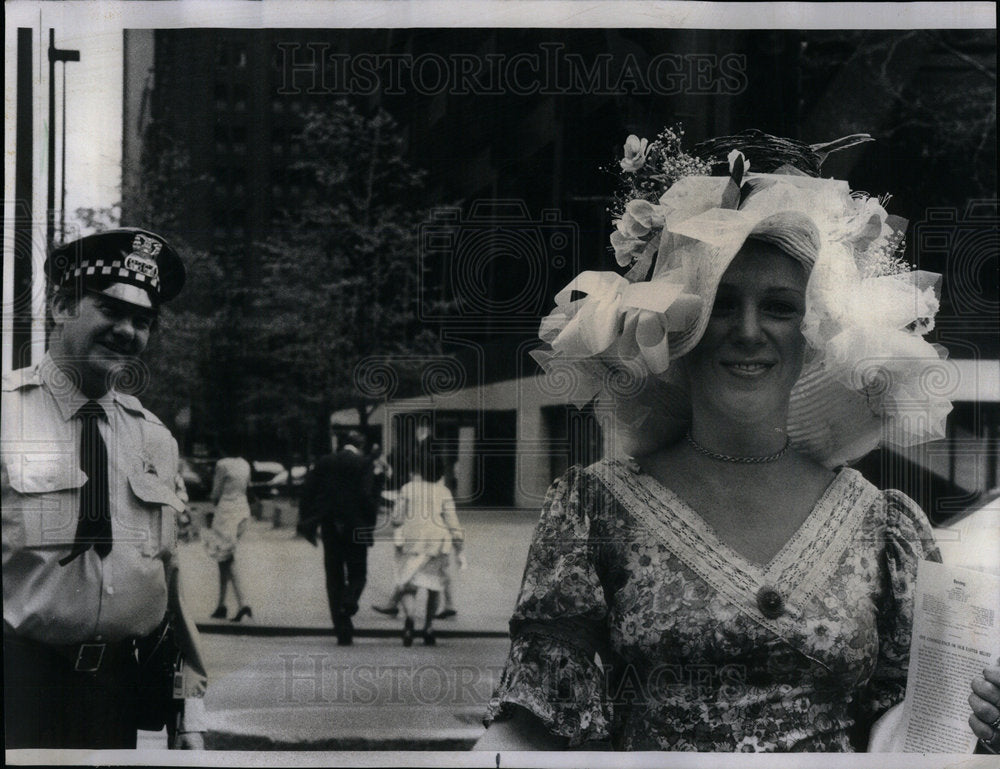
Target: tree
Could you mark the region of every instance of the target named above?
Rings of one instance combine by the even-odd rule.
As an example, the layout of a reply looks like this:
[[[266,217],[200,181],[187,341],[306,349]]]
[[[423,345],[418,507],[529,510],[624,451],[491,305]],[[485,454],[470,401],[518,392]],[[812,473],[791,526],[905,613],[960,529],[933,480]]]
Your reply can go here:
[[[963,205],[966,199],[996,198],[996,32],[986,30],[836,31],[802,32],[799,62],[803,97],[801,126],[807,140],[818,140],[863,131],[871,132],[879,141],[868,154],[886,165],[893,178],[897,197],[905,196],[922,206]]]
[[[312,424],[324,431],[331,410],[356,407],[360,425],[365,425],[379,395],[357,381],[362,362],[376,360],[393,367],[404,389],[417,375],[419,357],[440,353],[437,334],[421,320],[419,282],[419,224],[427,218],[423,173],[406,160],[404,139],[394,120],[382,109],[367,117],[343,99],[326,110],[306,113],[300,139],[310,156],[290,169],[307,192],[301,207],[287,213],[270,238],[259,246],[263,255],[260,283],[252,298],[253,335],[258,341],[250,369],[260,378],[259,399],[252,410],[294,425]]]
[[[276,221],[267,240],[254,244],[252,259],[243,245],[211,253],[191,247],[185,239],[183,200],[211,180],[193,173],[186,153],[161,133],[151,130],[139,183],[124,192],[125,203],[111,209],[77,212],[86,227],[113,226],[125,207],[129,220],[160,233],[181,251],[189,272],[185,290],[161,314],[162,333],[155,335],[145,358],[150,373],[141,393],[145,403],[184,438],[187,421],[194,427],[184,443],[213,443],[221,433],[236,433],[249,447],[268,446],[270,452],[310,453],[304,437],[326,433],[329,413],[340,408],[355,407],[363,426],[381,394],[355,382],[359,363],[375,360],[392,369],[401,394],[419,377],[421,357],[440,353],[437,333],[420,320],[418,226],[427,219],[423,172],[407,162],[403,134],[383,109],[365,117],[346,101],[338,101],[329,110],[306,113],[299,141],[306,157],[288,170],[305,193],[301,203]]]

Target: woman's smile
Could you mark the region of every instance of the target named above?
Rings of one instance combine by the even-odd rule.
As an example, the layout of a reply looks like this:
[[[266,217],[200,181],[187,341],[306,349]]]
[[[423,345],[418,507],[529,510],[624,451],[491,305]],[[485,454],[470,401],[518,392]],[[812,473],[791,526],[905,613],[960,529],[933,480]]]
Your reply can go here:
[[[762,361],[724,361],[719,364],[731,374],[739,378],[752,380],[760,378],[764,376],[773,369],[774,363]]]

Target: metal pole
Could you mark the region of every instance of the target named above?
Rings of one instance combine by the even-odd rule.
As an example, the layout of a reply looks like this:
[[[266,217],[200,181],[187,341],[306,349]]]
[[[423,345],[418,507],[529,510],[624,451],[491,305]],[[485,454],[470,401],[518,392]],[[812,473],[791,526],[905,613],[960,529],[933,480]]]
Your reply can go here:
[[[49,92],[48,107],[48,148],[46,161],[47,165],[47,196],[46,219],[46,241],[47,251],[51,251],[54,244],[55,175],[55,133],[54,129],[55,109],[55,95],[54,74],[55,62],[54,29],[50,27],[48,55],[49,68],[48,77]]]
[[[66,185],[66,65],[64,61],[62,69],[62,123],[61,127],[62,135],[60,185],[61,189],[60,198],[60,242],[66,242],[65,215]]]
[[[47,250],[51,250],[54,244],[55,202],[55,92],[54,76],[56,61],[63,62],[63,104],[62,191],[61,198],[64,208],[65,196],[65,128],[66,106],[65,83],[65,62],[81,60],[79,50],[56,49],[54,42],[54,28],[50,28],[48,55],[49,69],[49,96],[47,174],[48,181],[46,223],[46,240]],[[61,235],[65,235],[64,219],[61,219]]]
[[[29,28],[17,28],[17,76],[15,190],[14,208],[11,213],[14,223],[14,245],[13,286],[9,293],[5,290],[4,300],[11,303],[4,307],[4,326],[3,330],[4,368],[17,369],[32,365],[33,285],[32,251],[35,245],[33,201],[35,192],[34,158],[33,30]],[[7,308],[11,310],[13,317],[12,323],[6,318]],[[7,359],[8,349],[11,357]]]

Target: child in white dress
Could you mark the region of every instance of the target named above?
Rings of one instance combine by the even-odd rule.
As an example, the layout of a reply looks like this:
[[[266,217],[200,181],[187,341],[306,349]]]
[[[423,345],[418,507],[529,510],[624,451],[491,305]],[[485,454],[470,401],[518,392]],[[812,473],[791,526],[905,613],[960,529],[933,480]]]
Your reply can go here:
[[[426,646],[436,643],[432,625],[438,606],[440,593],[444,589],[450,556],[454,549],[460,564],[464,563],[463,545],[464,535],[458,520],[452,495],[443,482],[435,478],[433,456],[422,446],[415,452],[409,481],[400,490],[394,506],[391,521],[394,527],[394,542],[396,549],[396,582],[390,605],[401,605],[405,615],[403,639],[405,647],[412,643],[414,631],[414,597],[419,587],[428,590],[423,635]]]

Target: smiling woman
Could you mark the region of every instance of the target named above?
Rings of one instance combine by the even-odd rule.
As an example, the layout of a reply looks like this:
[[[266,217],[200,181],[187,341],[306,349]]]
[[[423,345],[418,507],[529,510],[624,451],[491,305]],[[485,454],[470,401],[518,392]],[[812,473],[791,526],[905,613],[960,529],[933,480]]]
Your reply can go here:
[[[691,387],[693,409],[698,413],[699,444],[710,446],[720,434],[720,420],[745,424],[766,420],[771,428],[761,435],[761,446],[745,445],[751,437],[741,430],[744,440],[738,448],[742,454],[766,453],[787,443],[784,429],[790,392],[801,373],[806,342],[800,328],[805,308],[806,271],[801,263],[774,246],[762,241],[748,240],[722,278],[707,327],[697,347],[683,359]]]
[[[632,184],[611,240],[626,276],[586,273],[565,288],[539,334],[552,348],[538,357],[544,367],[575,368],[580,388],[602,399],[618,423],[607,458],[587,468],[574,467],[551,487],[543,507],[511,625],[511,655],[489,709],[481,750],[550,748],[608,739],[618,750],[847,751],[866,749],[869,729],[905,693],[916,569],[921,559],[941,560],[925,515],[913,501],[897,491],[880,491],[844,463],[862,456],[884,439],[904,446],[938,437],[951,404],[920,389],[921,375],[942,364],[942,353],[923,339],[938,308],[931,275],[911,272],[896,253],[903,226],[867,195],[852,194],[845,182],[816,177],[821,160],[812,147],[755,133],[713,141],[700,159],[681,152],[677,135],[667,131],[650,146],[630,136],[621,167]],[[1000,710],[1000,692],[978,676],[973,726],[981,736]],[[729,177],[706,176],[720,149],[728,154]],[[634,378],[623,388],[622,371]]]

